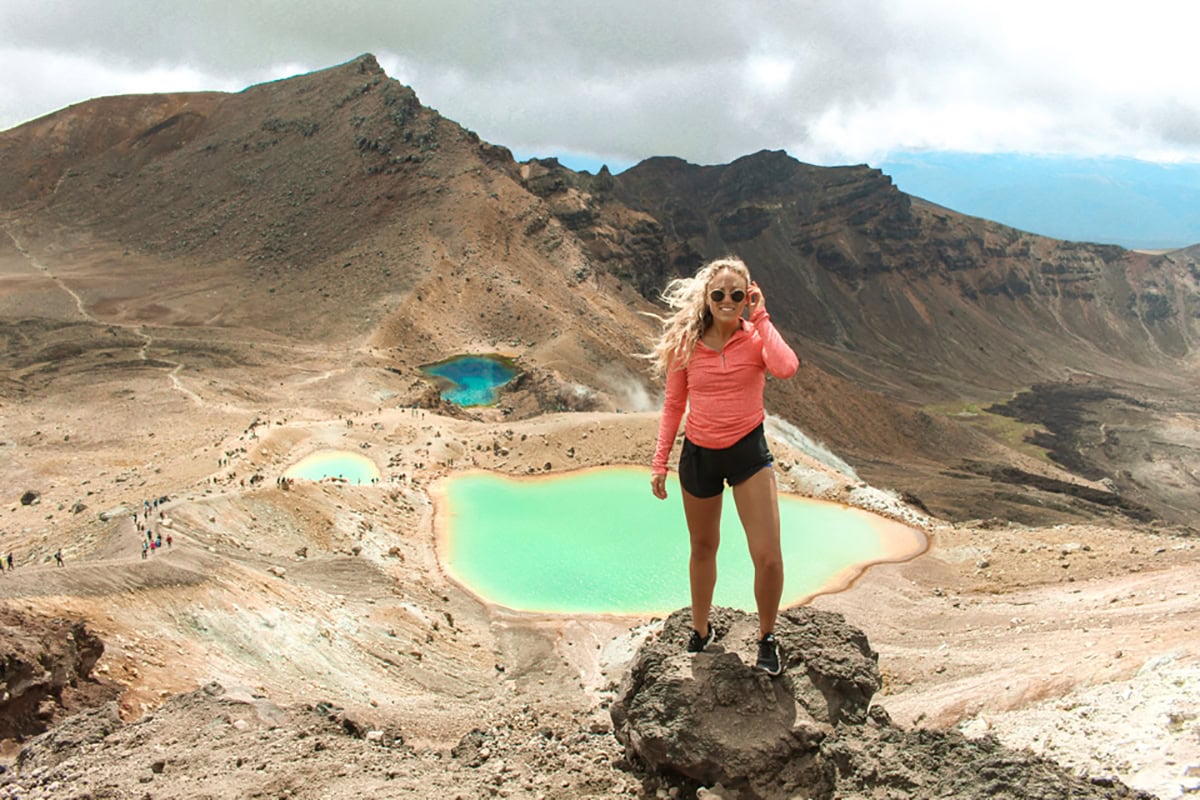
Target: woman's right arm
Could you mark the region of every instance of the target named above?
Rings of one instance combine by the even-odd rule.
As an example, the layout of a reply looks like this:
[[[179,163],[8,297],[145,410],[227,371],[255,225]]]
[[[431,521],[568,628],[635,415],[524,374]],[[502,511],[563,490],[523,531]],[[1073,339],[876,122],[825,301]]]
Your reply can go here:
[[[665,476],[667,472],[667,464],[687,403],[688,389],[686,369],[676,369],[672,365],[667,374],[665,397],[658,433],[655,452],[652,463],[652,486],[655,486],[654,477]]]

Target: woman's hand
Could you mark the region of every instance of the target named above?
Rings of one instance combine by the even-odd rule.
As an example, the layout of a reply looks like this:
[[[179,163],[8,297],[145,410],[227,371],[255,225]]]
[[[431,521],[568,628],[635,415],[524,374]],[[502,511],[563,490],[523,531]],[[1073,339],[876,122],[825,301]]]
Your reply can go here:
[[[651,489],[654,496],[661,500],[667,498],[666,483],[666,473],[661,474],[653,474],[651,477]]]
[[[749,286],[749,290],[747,296],[747,307],[750,315],[752,315],[760,308],[765,309],[765,300],[762,292],[757,283],[752,281]]]

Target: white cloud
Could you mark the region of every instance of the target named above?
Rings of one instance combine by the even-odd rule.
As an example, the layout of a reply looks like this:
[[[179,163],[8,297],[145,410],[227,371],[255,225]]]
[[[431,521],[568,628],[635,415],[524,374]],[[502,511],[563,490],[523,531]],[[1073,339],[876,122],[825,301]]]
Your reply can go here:
[[[495,143],[526,153],[576,152],[627,164],[652,155],[676,155],[698,163],[721,163],[762,148],[781,149],[813,163],[858,163],[888,152],[921,148],[1121,155],[1200,160],[1200,84],[1192,80],[1192,38],[1200,23],[1200,6],[1164,0],[1128,2],[934,0],[810,2],[683,0],[610,0],[602,5],[523,0],[504,2],[381,0],[342,3],[212,0],[148,4],[134,0],[0,0],[0,129],[99,94],[207,89],[238,90],[251,84],[343,62],[372,51],[390,75],[413,87],[422,101]]]

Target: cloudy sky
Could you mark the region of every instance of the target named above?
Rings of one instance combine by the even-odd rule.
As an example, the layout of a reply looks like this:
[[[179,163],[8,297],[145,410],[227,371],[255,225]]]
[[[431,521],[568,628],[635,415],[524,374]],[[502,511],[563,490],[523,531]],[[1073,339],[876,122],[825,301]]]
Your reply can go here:
[[[251,84],[343,63],[367,51],[375,54],[389,75],[413,87],[423,103],[520,156],[569,154],[622,168],[652,155],[676,155],[698,164],[722,163],[763,148],[780,149],[814,164],[879,163],[902,151],[1008,152],[1122,156],[1157,161],[1200,161],[1200,81],[1196,80],[1195,32],[1200,29],[1200,4],[1170,0],[795,0],[606,0],[602,3],[565,0],[363,0],[358,2],[222,0],[0,0],[0,131],[92,96],[206,89],[237,91]]]

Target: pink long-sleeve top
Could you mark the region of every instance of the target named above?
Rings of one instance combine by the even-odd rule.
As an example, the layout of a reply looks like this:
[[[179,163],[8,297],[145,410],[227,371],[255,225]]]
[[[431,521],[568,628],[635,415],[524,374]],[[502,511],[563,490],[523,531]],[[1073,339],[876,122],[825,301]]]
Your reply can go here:
[[[761,307],[752,314],[750,320],[739,320],[739,328],[719,352],[699,341],[686,368],[678,369],[673,365],[668,369],[664,404],[652,466],[652,474],[666,474],[668,460],[684,411],[688,410],[684,433],[691,442],[706,448],[719,449],[731,446],[764,421],[763,394],[767,371],[777,378],[790,378],[798,369],[799,359],[774,327],[766,310]]]

